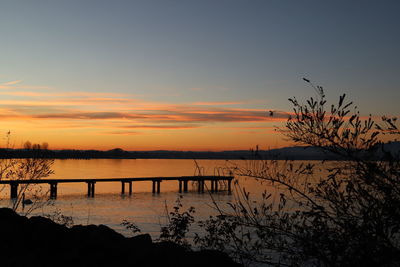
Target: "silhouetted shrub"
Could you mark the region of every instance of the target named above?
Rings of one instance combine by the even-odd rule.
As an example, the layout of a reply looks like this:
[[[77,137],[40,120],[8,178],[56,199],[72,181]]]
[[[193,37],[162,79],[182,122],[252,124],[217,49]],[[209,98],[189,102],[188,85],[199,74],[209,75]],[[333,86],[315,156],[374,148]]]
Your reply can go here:
[[[43,157],[43,153],[46,153],[48,147],[48,143],[38,144],[33,144],[28,141],[24,143],[24,150],[29,151],[31,157],[21,158],[4,157],[0,158],[0,179],[5,180],[9,180],[19,182],[29,180],[36,180],[47,177],[53,173],[52,166],[55,160]],[[35,186],[30,183],[19,183],[16,198],[13,199],[11,208],[16,211],[22,206],[24,214],[27,214],[42,205],[48,203],[47,195],[47,191],[45,191],[39,186]],[[25,208],[25,204],[29,204],[29,207]],[[25,199],[25,196],[30,197],[30,199]],[[9,132],[6,139],[9,140]]]
[[[201,223],[206,232],[204,236],[197,236],[195,241],[201,248],[211,248],[225,251],[244,264],[261,263],[279,266],[398,266],[400,261],[400,164],[398,153],[387,150],[388,145],[383,145],[380,138],[399,134],[395,118],[382,117],[382,124],[376,124],[371,115],[364,120],[351,102],[346,102],[345,95],[341,96],[337,105],[332,105],[327,109],[325,95],[322,87],[313,85],[305,78],[318,93],[317,100],[312,97],[302,104],[295,98],[289,99],[295,110],[289,118],[284,129],[279,129],[286,137],[300,145],[317,147],[340,156],[345,161],[310,163],[300,163],[289,161],[265,160],[260,159],[248,162],[245,167],[235,166],[235,175],[257,179],[270,190],[262,195],[261,200],[256,201],[243,188],[237,187],[236,200],[230,204],[231,208]]]

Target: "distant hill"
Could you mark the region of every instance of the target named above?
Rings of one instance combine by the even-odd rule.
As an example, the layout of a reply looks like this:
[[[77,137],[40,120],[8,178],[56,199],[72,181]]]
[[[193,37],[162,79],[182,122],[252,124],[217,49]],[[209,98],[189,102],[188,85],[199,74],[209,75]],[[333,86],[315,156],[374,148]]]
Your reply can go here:
[[[398,141],[394,141],[396,142],[391,142],[385,143],[381,145],[376,147],[376,153],[375,153],[378,158],[383,158],[389,155],[389,154],[394,157],[399,158],[400,158],[400,142]]]
[[[295,146],[291,147],[286,147],[277,149],[253,151],[247,150],[236,150],[215,152],[209,151],[171,151],[167,150],[145,151],[126,151],[120,148],[116,148],[108,151],[90,150],[46,150],[24,149],[0,149],[0,158],[26,158],[37,157],[63,159],[92,159],[96,158],[113,159],[267,159],[310,160],[342,160],[344,158],[319,147],[308,147]],[[391,142],[375,147],[372,152],[368,154],[370,159],[379,159],[389,155],[400,157],[400,142]],[[360,150],[359,154],[362,158],[366,153]]]

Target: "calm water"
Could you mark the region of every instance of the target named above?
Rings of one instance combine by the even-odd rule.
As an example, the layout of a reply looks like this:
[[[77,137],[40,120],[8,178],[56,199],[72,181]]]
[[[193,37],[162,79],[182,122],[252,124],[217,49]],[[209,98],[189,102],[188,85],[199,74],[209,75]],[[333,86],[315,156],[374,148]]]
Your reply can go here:
[[[85,183],[58,184],[58,198],[51,206],[47,206],[35,211],[33,215],[40,215],[58,210],[66,216],[72,216],[75,224],[104,224],[128,236],[130,232],[120,225],[123,220],[134,222],[145,232],[151,233],[155,237],[159,235],[160,226],[166,224],[166,206],[171,210],[179,194],[177,181],[163,181],[161,185],[161,194],[155,195],[151,193],[152,182],[133,182],[133,196],[121,195],[121,186],[120,182],[100,183],[96,184],[95,198],[86,198],[87,186]],[[194,160],[177,160],[167,159],[163,160],[153,159],[93,159],[91,160],[56,160],[53,166],[55,173],[48,178],[95,178],[130,177],[180,176],[197,174]],[[189,192],[183,194],[183,203],[185,207],[194,206],[196,210],[196,220],[206,219],[208,216],[216,213],[209,193],[199,194],[194,187],[189,186]],[[241,164],[241,161],[209,160],[197,160],[203,175],[212,175],[218,172],[222,174],[224,168],[235,163]],[[254,180],[241,178],[240,183],[252,192],[258,193],[265,189]],[[230,195],[225,192],[221,192],[213,195],[214,200],[223,206],[234,198],[234,194]],[[4,206],[9,205],[9,189],[7,185],[1,192],[2,199],[0,203]],[[43,185],[43,190],[48,190],[48,185]]]

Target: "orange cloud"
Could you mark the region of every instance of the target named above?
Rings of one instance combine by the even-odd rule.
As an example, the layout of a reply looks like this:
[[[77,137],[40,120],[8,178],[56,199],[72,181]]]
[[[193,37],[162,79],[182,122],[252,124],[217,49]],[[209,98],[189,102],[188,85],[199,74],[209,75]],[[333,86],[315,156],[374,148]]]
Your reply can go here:
[[[29,86],[22,87],[15,80],[15,83],[0,84],[0,88],[14,89],[0,92],[3,97],[0,101],[0,115],[4,126],[20,134],[21,140],[28,139],[32,141],[37,140],[50,142],[52,147],[93,148],[102,148],[123,147],[128,148],[158,146],[168,149],[179,149],[193,147],[200,149],[226,147],[232,146],[250,147],[255,138],[262,140],[262,125],[269,122],[279,122],[287,119],[287,113],[275,111],[274,116],[270,117],[267,110],[254,108],[234,108],[229,106],[239,105],[251,107],[249,101],[197,102],[180,104],[163,102],[146,101],[130,94],[99,92],[95,93],[85,92],[61,92],[38,87],[37,90]],[[241,141],[234,134],[241,130]],[[245,133],[252,137],[246,141]]]
[[[228,108],[210,109],[205,108],[193,110],[193,109],[184,105],[178,107],[174,106],[170,107],[162,107],[162,109],[143,109],[141,108],[118,112],[112,109],[103,111],[96,111],[88,109],[87,101],[99,101],[103,104],[108,102],[109,99],[76,101],[80,104],[85,103],[85,110],[71,109],[69,107],[74,106],[75,101],[70,102],[66,101],[58,101],[48,102],[4,100],[0,101],[0,104],[12,107],[7,110],[14,112],[5,112],[0,116],[4,117],[42,119],[82,119],[86,120],[116,119],[130,119],[141,120],[177,122],[257,122],[286,120],[288,116],[286,112],[278,113],[277,111],[273,117],[268,116],[264,110],[256,109],[230,109]],[[47,107],[54,107],[50,113],[46,112]],[[109,100],[114,105],[116,104],[115,100]],[[122,105],[119,110],[124,110]]]
[[[109,135],[138,135],[142,134],[140,132],[130,131],[111,131],[107,132],[100,133],[102,134]]]

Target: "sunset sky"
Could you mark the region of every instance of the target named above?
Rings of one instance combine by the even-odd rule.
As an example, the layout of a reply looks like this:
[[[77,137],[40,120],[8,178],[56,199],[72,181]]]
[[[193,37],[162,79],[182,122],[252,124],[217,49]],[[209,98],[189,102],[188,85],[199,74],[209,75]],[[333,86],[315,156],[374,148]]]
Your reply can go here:
[[[340,94],[345,93],[355,102],[363,115],[400,115],[400,1],[217,1],[121,1],[58,0],[40,1],[0,1],[0,106],[1,114],[0,135],[5,136],[10,129],[12,145],[18,148],[26,140],[37,143],[48,142],[52,149],[72,148],[105,150],[119,147],[128,150],[223,150],[248,149],[258,145],[262,148],[274,148],[288,145],[274,129],[285,120],[285,113],[292,110],[287,98],[295,96],[300,100],[314,95],[314,90],[301,79],[306,77],[325,88],[329,100],[335,102]],[[267,110],[274,110],[276,115],[272,118],[267,115]],[[0,145],[4,147],[6,142],[4,137]]]

